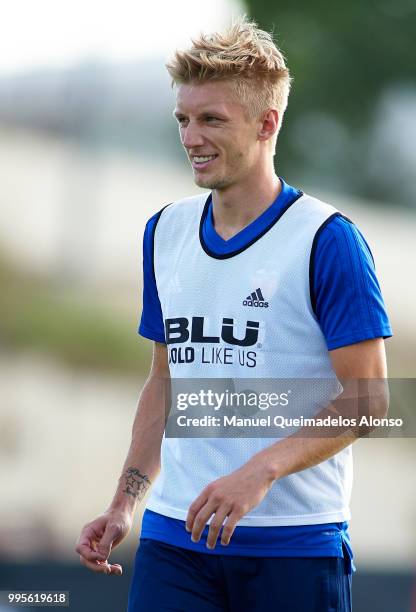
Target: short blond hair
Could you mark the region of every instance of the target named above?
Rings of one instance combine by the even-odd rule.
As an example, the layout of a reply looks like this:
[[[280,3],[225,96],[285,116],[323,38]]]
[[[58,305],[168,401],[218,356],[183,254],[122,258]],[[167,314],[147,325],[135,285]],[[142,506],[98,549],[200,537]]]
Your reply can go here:
[[[229,80],[233,82],[239,99],[245,104],[249,115],[253,117],[260,116],[267,108],[276,107],[279,113],[279,128],[286,108],[291,84],[291,78],[282,53],[274,42],[271,34],[259,28],[256,23],[243,17],[236,21],[223,32],[209,35],[201,34],[199,38],[192,39],[192,46],[188,49],[176,52],[166,66],[174,86],[194,82],[200,83],[217,80]]]

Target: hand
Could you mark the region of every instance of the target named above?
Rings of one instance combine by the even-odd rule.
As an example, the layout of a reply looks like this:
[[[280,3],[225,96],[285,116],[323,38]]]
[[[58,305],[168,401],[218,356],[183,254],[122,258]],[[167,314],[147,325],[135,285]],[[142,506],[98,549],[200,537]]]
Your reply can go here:
[[[126,536],[131,528],[132,520],[132,516],[128,512],[114,511],[107,511],[102,515],[85,525],[77,542],[76,551],[80,556],[81,563],[93,571],[107,574],[122,575],[122,566],[119,564],[111,564],[107,562],[112,549],[116,547]]]
[[[210,523],[207,541],[207,548],[215,548],[219,532],[222,526],[221,545],[228,545],[237,523],[246,513],[261,502],[272,485],[274,480],[269,469],[263,460],[254,458],[236,471],[209,484],[194,501],[189,508],[186,523],[186,530],[191,532],[191,537],[194,542],[198,542],[210,516],[215,515]]]

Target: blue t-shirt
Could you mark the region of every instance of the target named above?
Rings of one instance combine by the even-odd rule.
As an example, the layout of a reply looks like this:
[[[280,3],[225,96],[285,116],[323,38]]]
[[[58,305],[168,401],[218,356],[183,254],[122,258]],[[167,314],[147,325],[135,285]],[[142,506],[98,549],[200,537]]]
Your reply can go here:
[[[369,247],[360,231],[349,219],[338,213],[329,218],[318,231],[313,242],[310,264],[310,286],[311,302],[327,344],[328,351],[362,341],[379,337],[388,338],[392,333],[376,274],[374,261]],[[158,539],[172,544],[207,553],[270,556],[345,556],[352,559],[347,523],[341,523],[288,527],[237,527],[228,547],[217,545],[213,552],[205,547],[207,528],[199,543],[193,543],[184,527],[184,522],[146,510],[144,514],[141,537]],[[210,196],[201,235],[205,249],[219,255],[234,253],[248,245],[276,221],[302,192],[281,180],[282,189],[275,201],[258,217],[229,240],[224,240],[215,230]],[[160,211],[150,219],[146,226],[143,243],[143,307],[139,330],[142,336],[161,343],[165,342],[163,318],[156,285],[153,264],[153,241],[154,229],[160,215]]]

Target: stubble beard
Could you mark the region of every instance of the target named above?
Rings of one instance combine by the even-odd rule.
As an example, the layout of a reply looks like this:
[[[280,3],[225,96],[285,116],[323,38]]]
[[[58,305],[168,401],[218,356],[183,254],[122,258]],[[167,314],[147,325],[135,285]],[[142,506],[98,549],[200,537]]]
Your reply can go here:
[[[197,186],[207,189],[214,190],[222,190],[227,188],[234,184],[240,175],[244,158],[243,153],[237,153],[232,160],[232,162],[228,167],[228,175],[221,177],[217,176],[209,177],[198,177],[198,175],[194,173],[194,180]]]
[[[194,177],[194,180],[197,186],[203,188],[213,190],[218,190],[227,188],[231,185],[231,181],[227,178],[219,179],[212,178],[202,179],[198,179],[198,177]]]

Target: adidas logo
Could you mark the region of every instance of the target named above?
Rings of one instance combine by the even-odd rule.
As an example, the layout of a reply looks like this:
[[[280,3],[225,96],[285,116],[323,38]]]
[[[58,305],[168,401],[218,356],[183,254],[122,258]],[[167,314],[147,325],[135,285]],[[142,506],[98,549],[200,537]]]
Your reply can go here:
[[[243,306],[256,307],[268,308],[269,306],[268,302],[265,301],[262,292],[260,288],[258,288],[243,300]]]

